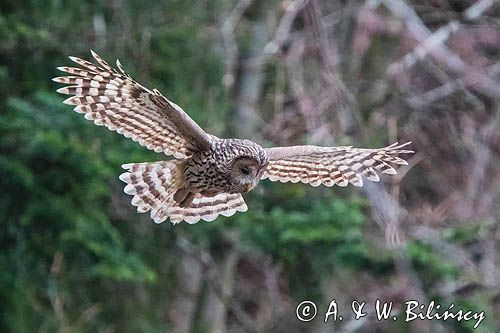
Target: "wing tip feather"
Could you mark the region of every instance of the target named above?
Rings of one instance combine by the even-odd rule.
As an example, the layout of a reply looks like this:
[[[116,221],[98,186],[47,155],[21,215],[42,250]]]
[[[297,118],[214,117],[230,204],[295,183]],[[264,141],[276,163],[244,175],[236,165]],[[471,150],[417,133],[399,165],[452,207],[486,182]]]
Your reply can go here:
[[[64,104],[69,105],[78,105],[77,101],[75,100],[77,99],[76,96],[72,96],[68,98],[63,101]]]
[[[130,181],[130,172],[124,172],[126,173],[122,173],[119,177],[119,179],[123,182],[128,184]],[[123,169],[123,164],[122,167]]]

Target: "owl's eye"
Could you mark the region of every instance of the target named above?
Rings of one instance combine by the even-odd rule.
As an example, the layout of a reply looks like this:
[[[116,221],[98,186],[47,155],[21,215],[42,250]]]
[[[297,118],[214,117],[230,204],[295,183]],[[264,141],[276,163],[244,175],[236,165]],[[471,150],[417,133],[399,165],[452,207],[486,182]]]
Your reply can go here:
[[[250,170],[248,168],[244,167],[243,167],[240,169],[242,174],[244,175],[248,175],[250,174]]]

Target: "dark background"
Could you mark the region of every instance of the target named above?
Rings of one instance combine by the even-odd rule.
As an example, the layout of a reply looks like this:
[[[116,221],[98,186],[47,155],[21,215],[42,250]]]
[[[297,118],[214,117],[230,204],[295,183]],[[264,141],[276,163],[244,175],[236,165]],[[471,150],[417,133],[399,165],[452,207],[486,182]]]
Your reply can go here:
[[[470,332],[475,321],[377,321],[372,314],[356,322],[349,311],[351,300],[367,301],[369,311],[376,299],[393,302],[403,312],[405,300],[438,301],[446,309],[451,302],[463,310],[485,311],[486,318],[475,332],[498,332],[500,312],[500,8],[489,1],[402,0],[360,1],[321,0],[107,1],[18,0],[0,2],[0,332]],[[302,185],[264,182],[246,197],[249,212],[194,225],[154,224],[146,214],[136,214],[118,179],[123,163],[165,159],[104,128],[96,127],[64,105],[51,78],[60,75],[55,67],[70,64],[68,54],[89,59],[91,48],[111,62],[118,57],[135,80],[159,90],[182,107],[211,134],[253,139],[265,146],[298,144],[378,146],[411,140],[416,153],[395,177],[384,177],[379,184],[366,184],[365,188],[314,188]],[[314,300],[319,306],[318,318],[302,324],[295,317],[295,306],[304,299]],[[333,297],[344,311],[342,322],[323,324],[325,308]]]

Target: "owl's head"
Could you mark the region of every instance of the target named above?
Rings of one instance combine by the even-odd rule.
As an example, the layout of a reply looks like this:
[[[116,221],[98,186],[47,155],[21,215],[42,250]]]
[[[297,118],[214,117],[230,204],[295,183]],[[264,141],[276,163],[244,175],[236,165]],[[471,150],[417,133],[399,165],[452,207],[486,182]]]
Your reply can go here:
[[[231,171],[229,176],[231,185],[235,187],[238,192],[242,193],[247,192],[254,188],[257,184],[260,178],[261,174],[262,166],[261,162],[253,158],[244,156],[236,159],[232,165]]]

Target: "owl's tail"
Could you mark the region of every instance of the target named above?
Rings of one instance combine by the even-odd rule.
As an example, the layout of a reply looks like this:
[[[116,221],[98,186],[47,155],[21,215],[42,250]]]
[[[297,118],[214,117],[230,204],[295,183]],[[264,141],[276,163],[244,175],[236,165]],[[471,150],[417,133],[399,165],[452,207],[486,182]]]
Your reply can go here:
[[[140,213],[150,211],[151,217],[156,223],[161,223],[169,217],[172,223],[178,223],[184,220],[189,223],[195,223],[202,219],[208,221],[214,220],[218,215],[231,216],[237,211],[243,212],[247,210],[247,206],[240,194],[220,193],[214,196],[203,196],[199,193],[195,194],[191,202],[184,206],[176,200],[175,195],[178,191],[183,189],[184,181],[179,165],[183,161],[157,161],[159,162],[133,163],[121,165],[127,171],[118,177],[126,183],[124,192],[133,196],[132,203]]]

